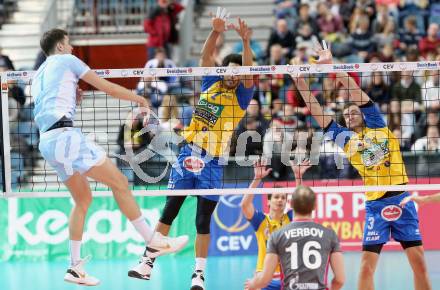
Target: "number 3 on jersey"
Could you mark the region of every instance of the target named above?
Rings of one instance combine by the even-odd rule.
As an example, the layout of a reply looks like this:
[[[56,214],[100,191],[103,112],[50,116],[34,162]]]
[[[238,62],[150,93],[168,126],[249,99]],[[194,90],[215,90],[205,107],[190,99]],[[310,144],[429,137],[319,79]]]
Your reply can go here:
[[[311,270],[318,269],[322,263],[322,259],[321,254],[317,251],[321,249],[321,244],[316,241],[309,241],[304,244],[302,251],[302,259],[304,266]],[[291,269],[294,270],[298,269],[298,242],[293,242],[290,247],[286,248],[286,251],[291,253]],[[313,262],[311,257],[314,257]]]

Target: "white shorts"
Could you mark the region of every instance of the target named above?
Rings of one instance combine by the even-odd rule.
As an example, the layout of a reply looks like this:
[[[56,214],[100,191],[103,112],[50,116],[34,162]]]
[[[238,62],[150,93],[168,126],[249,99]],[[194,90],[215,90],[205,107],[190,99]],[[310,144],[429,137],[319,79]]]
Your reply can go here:
[[[93,167],[104,162],[106,155],[105,151],[91,140],[87,140],[79,128],[69,128],[61,128],[42,133],[40,137],[39,150],[44,158],[53,168],[57,173],[59,177],[63,182],[69,179],[74,173],[78,172],[81,174],[85,173]]]

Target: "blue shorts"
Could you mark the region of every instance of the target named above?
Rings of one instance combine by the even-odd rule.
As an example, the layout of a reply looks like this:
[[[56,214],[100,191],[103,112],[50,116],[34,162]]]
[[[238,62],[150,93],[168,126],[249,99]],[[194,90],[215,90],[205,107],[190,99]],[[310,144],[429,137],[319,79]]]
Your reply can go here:
[[[395,196],[379,200],[369,201],[366,202],[366,221],[363,240],[363,245],[370,245],[383,244],[389,241],[390,237],[397,241],[420,241],[422,240],[419,229],[418,215],[415,207],[414,202],[409,202],[403,209],[398,205],[404,198],[410,195],[407,191],[405,193]]]
[[[87,140],[79,128],[59,128],[41,134],[39,145],[39,149],[43,157],[57,173],[61,181],[63,182],[67,180],[76,172],[83,174],[95,166],[101,163],[105,160],[106,155],[105,151],[91,140]]]
[[[210,156],[206,151],[192,145],[186,144],[181,150],[177,160],[173,165],[171,171],[168,185],[168,189],[213,189],[222,187],[223,171],[223,166],[219,164],[219,160]],[[207,195],[201,197],[214,201],[219,201],[219,195]]]
[[[279,279],[274,279],[272,280],[271,280],[269,284],[264,288],[261,289],[263,290],[281,290],[281,280]]]

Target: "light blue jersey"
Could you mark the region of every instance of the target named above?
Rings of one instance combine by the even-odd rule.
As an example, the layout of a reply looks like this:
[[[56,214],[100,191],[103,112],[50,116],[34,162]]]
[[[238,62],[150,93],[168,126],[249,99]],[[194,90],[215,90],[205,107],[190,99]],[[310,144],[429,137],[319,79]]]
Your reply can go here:
[[[74,55],[66,54],[49,56],[45,62],[40,67],[34,76],[32,82],[31,93],[34,98],[35,107],[34,109],[35,121],[41,133],[44,132],[64,116],[73,121],[76,109],[76,95],[77,83],[82,76],[90,70],[88,66]]]
[[[76,96],[77,84],[80,78],[91,69],[75,56],[68,54],[49,56],[47,59],[40,67],[33,78],[31,92],[34,97],[35,107],[34,111],[35,117],[35,121],[40,131],[39,149],[43,157],[52,167],[57,173],[61,181],[66,181],[77,172],[83,174],[95,166],[102,164],[105,160],[106,155],[105,151],[96,144],[87,136],[83,135],[80,129],[71,127],[54,129],[47,131],[51,127],[64,116],[69,119],[74,120],[76,108]]]

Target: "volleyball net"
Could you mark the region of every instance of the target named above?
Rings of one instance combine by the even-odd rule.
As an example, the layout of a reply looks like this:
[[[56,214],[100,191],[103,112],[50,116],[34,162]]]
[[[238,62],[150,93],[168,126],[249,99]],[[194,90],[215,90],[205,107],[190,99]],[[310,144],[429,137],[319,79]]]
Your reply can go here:
[[[292,170],[308,158],[312,166],[304,173],[303,183],[313,187],[316,192],[421,191],[440,189],[440,148],[439,127],[440,97],[440,61],[423,62],[371,63],[316,65],[298,65],[206,68],[198,67],[95,70],[102,78],[115,79],[149,99],[152,107],[147,123],[135,103],[116,99],[82,83],[83,99],[77,108],[74,126],[81,129],[88,139],[100,145],[128,179],[135,195],[183,195],[292,193],[297,183]],[[33,72],[5,72],[1,76],[1,126],[1,178],[2,192],[5,197],[35,197],[68,196],[68,192],[54,171],[43,159],[38,149],[39,135],[33,116],[33,98],[30,88]],[[346,152],[324,133],[308,108],[290,75],[301,74],[324,113],[343,126],[345,106],[351,102],[350,88],[343,87],[338,75],[345,71],[373,100],[389,130],[381,137],[375,133],[362,139],[357,151],[360,160],[350,162]],[[216,146],[221,147],[221,154],[216,155],[224,168],[221,188],[206,190],[167,190],[170,171],[177,159],[182,146],[190,142],[184,137],[193,117],[206,122],[206,128],[200,128],[199,133],[214,132],[215,141],[208,139],[202,142],[215,143],[211,149],[210,144],[200,145],[210,152],[217,152]],[[218,87],[212,95],[202,89],[202,79],[208,76],[252,78],[255,85],[254,96],[245,109],[240,107],[230,90]],[[254,179],[255,161],[264,159],[271,171],[259,189],[248,189],[249,183]],[[365,186],[359,173],[369,175],[371,180],[400,179],[406,174],[409,180],[385,187],[378,182]],[[201,171],[204,165],[197,159],[191,159],[182,170]],[[101,184],[91,182],[94,195],[110,195],[110,190]],[[389,159],[393,151],[401,152],[403,162]],[[228,111],[230,124],[219,121]],[[67,148],[63,157],[68,158],[70,150],[76,148]],[[397,140],[397,145],[391,145],[390,139]],[[395,165],[405,170],[392,170]],[[359,172],[359,163],[366,172]]]

